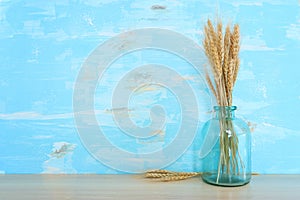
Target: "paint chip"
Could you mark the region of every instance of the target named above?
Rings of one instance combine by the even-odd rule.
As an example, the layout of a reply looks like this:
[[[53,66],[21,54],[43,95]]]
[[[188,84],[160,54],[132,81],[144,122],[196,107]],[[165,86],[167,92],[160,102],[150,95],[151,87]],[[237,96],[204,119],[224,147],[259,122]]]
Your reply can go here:
[[[165,10],[166,8],[166,6],[160,5],[152,5],[151,8],[153,10]]]
[[[251,133],[253,133],[257,127],[257,124],[255,123],[253,123],[249,121],[247,124],[248,124],[249,128]]]
[[[76,145],[74,144],[72,144],[64,142],[58,142],[53,145],[54,147],[52,153],[50,155],[51,157],[60,158],[64,157],[66,155],[70,152],[73,152],[74,148],[75,150]]]

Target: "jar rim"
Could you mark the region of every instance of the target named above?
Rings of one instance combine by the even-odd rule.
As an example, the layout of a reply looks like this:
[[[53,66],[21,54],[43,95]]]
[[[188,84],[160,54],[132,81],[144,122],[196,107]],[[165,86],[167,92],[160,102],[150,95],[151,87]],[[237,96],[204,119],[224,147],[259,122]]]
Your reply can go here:
[[[233,111],[237,109],[237,106],[215,106],[213,107],[215,111],[224,110],[228,110]]]

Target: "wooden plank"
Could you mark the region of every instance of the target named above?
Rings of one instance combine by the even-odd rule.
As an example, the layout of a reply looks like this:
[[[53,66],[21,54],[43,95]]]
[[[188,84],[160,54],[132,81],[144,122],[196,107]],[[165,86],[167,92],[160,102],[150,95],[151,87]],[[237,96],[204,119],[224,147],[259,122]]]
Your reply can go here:
[[[0,175],[0,199],[6,200],[15,199],[41,199],[45,200],[56,199],[190,199],[255,199],[300,199],[300,194],[298,191],[300,188],[300,175],[264,175],[254,176],[250,184],[240,187],[219,187],[206,184],[198,177],[187,180],[174,182],[158,182],[147,179],[140,175]]]

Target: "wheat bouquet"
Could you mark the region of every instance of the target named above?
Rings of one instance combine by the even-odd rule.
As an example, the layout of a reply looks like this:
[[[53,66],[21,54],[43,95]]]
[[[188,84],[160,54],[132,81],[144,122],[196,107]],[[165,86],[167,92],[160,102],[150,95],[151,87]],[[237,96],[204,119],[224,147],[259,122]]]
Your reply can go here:
[[[239,153],[238,144],[239,143],[237,135],[233,126],[232,120],[227,118],[231,118],[228,108],[232,107],[232,93],[234,85],[236,81],[240,63],[239,55],[240,45],[240,40],[239,25],[235,24],[232,29],[228,24],[225,29],[225,34],[223,34],[223,26],[221,22],[218,22],[215,27],[209,19],[204,28],[204,35],[203,44],[206,55],[209,61],[209,69],[206,75],[206,79],[209,86],[216,99],[219,109],[219,123],[220,131],[219,135],[220,147],[220,153],[218,165],[217,184],[222,174],[237,174],[243,173],[244,165]]]

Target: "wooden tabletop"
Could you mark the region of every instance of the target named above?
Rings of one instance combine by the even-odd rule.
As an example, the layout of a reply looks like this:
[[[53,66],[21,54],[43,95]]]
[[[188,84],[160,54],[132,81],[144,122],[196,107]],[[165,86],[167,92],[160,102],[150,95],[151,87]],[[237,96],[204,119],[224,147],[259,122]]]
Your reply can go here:
[[[58,200],[71,199],[82,199],[86,200],[99,199],[138,199],[146,200],[151,199],[155,200],[162,199],[184,199],[188,200],[193,199],[201,200],[206,199],[253,199],[257,200],[276,199],[284,200],[289,199],[300,199],[300,175],[263,175],[253,176],[252,181],[248,185],[240,187],[219,187],[206,184],[198,177],[193,178],[186,180],[174,182],[157,182],[152,180],[146,179],[141,175],[0,175],[0,200],[21,199],[23,200],[28,199],[32,200],[37,199],[45,200],[52,199]]]

